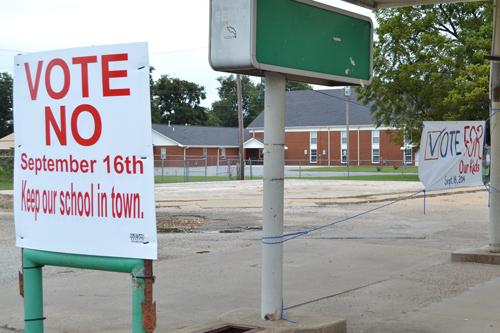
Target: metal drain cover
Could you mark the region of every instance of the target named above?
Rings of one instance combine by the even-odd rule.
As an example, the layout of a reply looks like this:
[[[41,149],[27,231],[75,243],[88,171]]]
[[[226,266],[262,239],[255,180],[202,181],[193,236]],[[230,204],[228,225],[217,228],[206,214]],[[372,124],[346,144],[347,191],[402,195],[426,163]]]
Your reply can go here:
[[[253,327],[234,325],[224,325],[219,327],[201,331],[195,332],[198,333],[250,333],[259,332],[263,330],[262,328],[257,327]]]

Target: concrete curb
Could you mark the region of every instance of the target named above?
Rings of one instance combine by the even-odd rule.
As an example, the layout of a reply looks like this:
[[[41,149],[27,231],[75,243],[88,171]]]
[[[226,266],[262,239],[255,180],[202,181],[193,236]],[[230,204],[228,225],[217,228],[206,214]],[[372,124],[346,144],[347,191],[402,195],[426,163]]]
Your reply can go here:
[[[256,311],[249,312],[243,309],[233,311],[227,314],[222,315],[215,321],[207,324],[184,328],[179,330],[175,330],[174,333],[204,333],[213,331],[218,332],[217,329],[231,325],[235,327],[243,327],[251,329],[248,333],[258,332],[267,333],[347,333],[347,327],[346,320],[329,317],[308,316],[300,315],[293,315],[293,322],[285,320],[271,321],[262,321]]]
[[[476,249],[465,249],[459,250],[452,252],[451,257],[451,262],[469,262],[474,263],[489,264],[500,265],[500,253],[493,253],[488,251],[488,246]]]

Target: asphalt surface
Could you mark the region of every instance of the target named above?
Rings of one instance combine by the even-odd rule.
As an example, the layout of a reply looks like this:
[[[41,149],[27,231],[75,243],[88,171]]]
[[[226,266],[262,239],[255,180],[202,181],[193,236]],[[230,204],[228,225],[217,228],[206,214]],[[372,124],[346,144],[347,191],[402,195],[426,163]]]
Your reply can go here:
[[[405,197],[414,196],[372,212],[286,243],[284,269],[284,303],[288,319],[319,315],[347,319],[349,332],[500,332],[499,308],[500,266],[450,262],[450,253],[457,249],[484,246],[488,240],[488,224],[487,193],[481,188],[472,188],[462,191],[428,194],[424,216],[420,183],[286,180],[285,224],[287,232],[307,229],[335,221],[373,209]],[[158,308],[158,332],[169,332],[222,318],[229,314],[258,312],[260,304],[260,238],[262,185],[260,181],[196,183],[162,185],[157,187],[157,219],[186,232],[159,234],[159,259],[154,266],[156,278],[155,295]],[[62,268],[46,267],[44,273],[46,332],[130,332],[130,278],[123,274]],[[13,214],[3,211],[0,215],[0,328],[0,333],[15,332],[23,327],[22,300],[18,295],[17,272],[20,265],[20,251],[14,247]]]

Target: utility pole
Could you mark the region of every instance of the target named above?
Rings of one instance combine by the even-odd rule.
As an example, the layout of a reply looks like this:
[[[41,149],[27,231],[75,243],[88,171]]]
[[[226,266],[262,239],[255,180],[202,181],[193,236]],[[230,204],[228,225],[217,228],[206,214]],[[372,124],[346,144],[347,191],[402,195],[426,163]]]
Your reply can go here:
[[[236,74],[237,97],[238,117],[239,131],[238,129],[239,137],[239,179],[244,181],[244,172],[245,168],[244,161],[244,150],[243,145],[244,135],[242,107],[242,94],[241,79],[240,74]]]
[[[491,147],[490,198],[489,221],[490,238],[489,247],[490,252],[500,252],[500,172],[498,168],[500,168],[500,62],[498,58],[500,54],[500,0],[494,0],[494,19],[493,30],[492,53],[493,58],[491,63],[490,80],[490,88],[491,110],[490,121]]]
[[[262,243],[261,308],[261,318],[267,320],[277,320],[281,319],[283,296],[283,244],[280,240],[283,234],[284,188],[284,154],[285,132],[285,91],[286,79],[281,73],[266,72],[266,84],[264,106],[264,147],[263,208],[263,240],[270,237],[277,241],[271,244]]]
[[[346,129],[346,145],[347,149],[346,156],[347,174],[349,178],[350,175],[350,160],[349,156],[350,152],[349,139],[349,107],[351,91],[350,86],[345,86],[344,88],[345,102],[345,109]]]

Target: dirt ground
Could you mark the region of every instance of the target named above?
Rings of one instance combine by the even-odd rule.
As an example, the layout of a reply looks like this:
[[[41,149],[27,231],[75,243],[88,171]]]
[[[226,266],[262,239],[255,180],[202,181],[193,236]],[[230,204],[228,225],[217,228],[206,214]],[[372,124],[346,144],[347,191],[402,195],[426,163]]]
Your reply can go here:
[[[428,193],[425,210],[421,184],[412,182],[362,182],[307,180],[287,180],[285,191],[285,232],[305,230],[354,216],[358,217],[313,233],[285,244],[284,281],[284,300],[288,318],[310,314],[346,318],[350,332],[500,332],[500,326],[494,306],[481,307],[482,299],[471,305],[464,306],[459,300],[500,280],[500,267],[492,265],[460,264],[450,262],[450,253],[456,249],[482,246],[488,243],[488,194],[482,187],[446,192]],[[260,299],[260,241],[262,194],[262,181],[168,184],[156,186],[156,198],[159,239],[159,259],[155,264],[157,279],[155,286],[159,317],[158,332],[170,332],[176,329],[209,321],[235,309],[259,309]],[[44,271],[48,301],[46,309],[50,316],[46,323],[48,332],[127,332],[128,296],[118,287],[127,289],[127,282],[111,275],[102,281],[103,273],[47,267]],[[22,303],[18,296],[16,276],[19,265],[19,251],[14,246],[13,215],[7,209],[0,209],[0,256],[3,269],[0,274],[0,288],[4,296],[0,302],[0,333],[11,332],[22,327]],[[78,309],[79,316],[73,318],[65,305]],[[462,311],[454,317],[448,313],[449,308]],[[96,320],[107,315],[106,323]],[[480,319],[476,320],[474,314],[481,312]],[[80,288],[75,297],[74,285]]]

